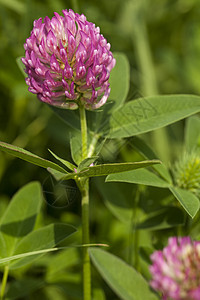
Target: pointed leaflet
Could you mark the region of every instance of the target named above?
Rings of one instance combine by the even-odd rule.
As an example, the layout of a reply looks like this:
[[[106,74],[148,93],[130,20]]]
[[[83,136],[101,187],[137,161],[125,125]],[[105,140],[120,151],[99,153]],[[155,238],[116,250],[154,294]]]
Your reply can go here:
[[[0,253],[2,257],[9,256],[13,255],[16,247],[20,240],[26,235],[33,230],[38,213],[39,213],[42,201],[42,193],[40,184],[37,182],[33,182],[26,185],[17,192],[12,199],[7,208],[2,218],[0,226],[0,237],[1,242]]]
[[[92,166],[84,169],[79,172],[70,173],[66,175],[65,176],[64,172],[62,177],[62,173],[52,170],[49,167],[48,170],[54,175],[55,173],[55,178],[58,180],[62,180],[75,179],[79,177],[90,177],[103,176],[114,173],[118,173],[136,169],[150,166],[154,164],[158,164],[161,162],[158,160],[148,160],[144,161],[137,162],[123,163],[119,163],[105,164]]]
[[[76,174],[80,177],[89,177],[102,176],[114,173],[118,173],[130,170],[147,167],[152,165],[154,164],[158,164],[161,162],[158,160],[149,160],[137,162],[124,163],[120,163],[104,164],[100,165],[92,166],[84,170],[84,169],[80,172]]]
[[[62,269],[67,267],[65,266],[70,266],[75,264],[74,257],[70,256],[70,260],[68,261],[66,261],[66,252],[68,256],[69,255],[69,251],[78,251],[74,248],[66,247],[58,247],[56,248],[51,248],[40,250],[27,252],[25,253],[15,255],[0,259],[0,264],[5,264],[11,261],[12,261],[30,256],[41,254],[49,253],[50,252],[54,252],[59,250],[63,250],[52,259],[50,263],[45,263],[49,266],[48,267],[52,265],[52,273],[55,273],[59,270],[55,270],[55,265],[57,269]],[[60,260],[56,258],[59,257],[62,256],[65,261],[64,265],[62,264],[58,264],[57,262],[57,266],[55,261]],[[77,253],[76,260],[76,261],[79,260],[79,257]],[[91,246],[98,246],[98,244],[91,244]],[[77,247],[74,245],[70,247]],[[99,246],[102,246],[102,244],[99,244]],[[84,245],[82,245],[77,246],[80,247]],[[65,249],[66,248],[65,252],[63,249]]]
[[[130,101],[115,111],[113,113],[110,120],[110,128],[109,132],[104,133],[110,138],[119,138],[128,137],[151,131],[168,125],[200,111],[200,97],[192,95],[160,95],[158,96],[154,96],[142,98],[135,100]]]
[[[128,300],[142,300],[146,299],[151,300],[158,300],[157,296],[150,290],[148,282],[133,268],[117,257],[100,249],[90,248],[89,250],[90,256],[94,264],[101,275],[108,284],[113,290],[121,299]]]
[[[170,187],[171,192],[172,192],[175,197],[180,203],[189,215],[193,218],[195,218],[194,217],[198,211],[200,206],[199,199],[192,193],[190,191],[175,187]]]
[[[71,163],[70,162],[63,159],[58,156],[49,149],[47,150],[58,160],[63,164],[69,169],[73,171],[74,171],[74,169],[76,166]]]
[[[42,158],[22,148],[9,144],[2,142],[0,142],[0,150],[15,156],[31,163],[39,166],[45,168],[51,167],[53,169],[62,172],[67,173],[67,171],[63,168],[56,164],[52,162]]]
[[[20,254],[7,257],[3,258],[0,259],[0,264],[7,264],[9,262],[23,258],[35,255],[48,253],[51,252],[57,251],[63,249],[61,248],[48,248],[50,249],[45,249],[41,250],[28,252]]]

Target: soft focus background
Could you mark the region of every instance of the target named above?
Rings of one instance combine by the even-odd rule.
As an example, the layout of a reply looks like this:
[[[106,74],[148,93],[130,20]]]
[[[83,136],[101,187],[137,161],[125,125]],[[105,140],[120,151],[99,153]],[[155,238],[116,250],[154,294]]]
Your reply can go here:
[[[61,14],[62,10],[71,8],[75,11],[86,15],[88,20],[100,27],[103,34],[111,44],[111,50],[115,52],[124,52],[127,56],[131,66],[130,87],[128,100],[155,94],[170,94],[181,93],[200,94],[200,0],[122,0],[74,0],[69,1],[59,0],[54,1],[50,0],[0,0],[0,140],[25,148],[34,153],[46,158],[53,159],[47,149],[51,149],[60,156],[70,160],[69,141],[71,129],[54,114],[49,107],[39,102],[36,97],[28,92],[23,75],[16,62],[17,58],[24,55],[23,43],[30,34],[34,20],[47,15],[52,18],[54,10]],[[149,279],[149,273],[145,261],[134,257],[132,241],[138,237],[131,229],[135,219],[133,214],[131,226],[115,217],[106,197],[116,197],[112,193],[112,184],[107,184],[106,188],[102,187],[103,180],[93,180],[93,186],[91,190],[91,219],[92,241],[111,244],[111,251],[133,265]],[[42,278],[43,284],[37,293],[38,299],[81,299],[80,292],[80,252],[72,249],[69,255],[69,261],[64,264],[61,255],[55,262],[55,266],[61,266],[55,270],[54,266],[48,271],[49,260],[47,255],[33,266],[13,273],[10,280],[16,279],[30,280],[30,289],[26,295],[17,296],[16,289],[12,299],[34,299],[34,291],[39,288],[32,283],[33,278]],[[0,214],[1,216],[9,200],[16,191],[25,184],[33,180],[38,180],[42,184],[44,191],[49,191],[51,186],[49,176],[45,170],[0,152]],[[160,157],[170,167],[175,159],[180,155],[180,151],[183,147],[184,120],[171,126],[165,130],[158,130],[154,133],[145,137]],[[74,184],[69,181],[67,188],[70,205],[57,204],[63,208],[51,206],[44,201],[43,210],[37,226],[54,222],[65,221],[80,227],[80,196]],[[133,161],[139,158],[130,146],[118,147],[117,143],[110,143],[103,155],[103,161]],[[154,201],[169,196],[167,191],[153,188],[149,188],[144,197],[140,201],[140,205],[147,214],[155,205]],[[138,204],[133,201],[136,189],[136,185],[120,184],[121,192],[125,202],[123,209],[129,211]],[[97,294],[96,299],[118,299],[101,279],[99,275],[94,271]],[[137,244],[146,247],[152,238],[152,232],[146,231],[140,231],[140,240]],[[161,231],[154,234],[154,242],[158,243]],[[175,232],[165,229],[166,237]],[[103,298],[103,293],[98,287],[103,287],[107,298]],[[69,275],[64,275],[67,268]],[[48,286],[43,283],[48,281]],[[170,148],[168,142],[170,138]]]

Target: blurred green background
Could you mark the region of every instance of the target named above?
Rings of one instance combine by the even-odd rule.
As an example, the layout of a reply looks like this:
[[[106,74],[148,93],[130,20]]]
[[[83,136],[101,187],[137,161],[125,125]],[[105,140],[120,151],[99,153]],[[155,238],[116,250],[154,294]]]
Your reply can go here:
[[[80,13],[84,13],[89,21],[93,22],[101,28],[101,32],[110,43],[112,51],[125,53],[129,60],[131,69],[130,86],[128,100],[148,95],[184,93],[200,94],[200,0],[109,0],[74,0],[69,1],[59,0],[54,1],[50,0],[37,1],[25,0],[0,0],[0,140],[25,148],[34,153],[46,158],[52,159],[48,148],[60,156],[70,160],[69,141],[71,129],[65,124],[45,105],[37,100],[36,96],[29,93],[22,74],[16,62],[16,58],[24,55],[23,45],[32,28],[33,21],[39,17],[52,16],[54,11],[61,13],[63,9],[71,8]],[[94,241],[112,244],[113,253],[126,257],[128,261],[132,261],[130,252],[127,248],[131,238],[131,231],[127,232],[127,227],[116,219],[105,206],[102,201],[102,196],[94,186],[91,190],[91,227]],[[45,170],[0,152],[0,214],[1,216],[11,196],[23,185],[33,180],[39,180],[43,185],[49,175]],[[183,121],[168,128],[167,133],[171,140],[171,147],[165,147],[166,138],[163,132],[159,131],[150,138],[152,148],[156,148],[161,158],[170,164],[179,152],[183,139],[184,123]],[[62,209],[56,209],[49,206],[44,202],[43,214],[38,224],[46,224],[52,221],[66,221],[79,227],[80,223],[80,196],[78,191],[71,205]],[[120,160],[129,161],[139,157],[128,147],[122,147],[118,152],[117,145],[109,144],[116,156],[110,157],[110,152],[104,154],[104,159]],[[130,195],[134,195],[136,187],[126,184],[121,184],[124,195],[129,206]],[[40,299],[50,299],[50,293],[56,292],[47,290]],[[143,231],[142,235],[146,245],[151,237]],[[102,181],[92,181],[101,191]],[[108,299],[115,299],[111,291],[107,291]],[[164,198],[166,191],[158,192],[160,198]],[[151,200],[155,195],[151,198],[152,191],[150,187],[148,196]],[[79,299],[78,296],[67,296],[71,299]],[[56,293],[55,299],[64,299]],[[37,269],[36,276],[44,271]],[[77,278],[73,279],[71,275],[71,282],[76,282]],[[69,183],[70,187],[76,189],[73,184]],[[41,265],[45,266],[45,258]],[[149,201],[149,206],[154,205]],[[137,261],[133,262],[137,267]]]

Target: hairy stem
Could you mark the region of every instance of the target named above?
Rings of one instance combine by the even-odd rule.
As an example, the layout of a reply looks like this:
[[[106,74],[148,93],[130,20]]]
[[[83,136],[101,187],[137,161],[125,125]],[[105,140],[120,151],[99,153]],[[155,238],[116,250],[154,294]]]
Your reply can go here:
[[[88,244],[90,243],[89,228],[89,179],[83,178],[80,182],[80,189],[82,197],[82,243],[83,245]],[[88,251],[88,247],[83,247],[83,299],[86,300],[91,300],[91,276],[90,259]],[[87,157],[87,126],[85,108],[82,106],[79,107],[80,111],[81,128],[82,144],[82,159],[88,158]]]
[[[5,266],[4,271],[2,282],[1,288],[0,299],[3,300],[4,298],[5,291],[8,277],[9,270],[9,266],[7,266],[9,265]]]
[[[88,158],[87,157],[87,129],[86,114],[84,106],[80,105],[79,109],[80,111],[81,130],[82,144],[82,159]]]

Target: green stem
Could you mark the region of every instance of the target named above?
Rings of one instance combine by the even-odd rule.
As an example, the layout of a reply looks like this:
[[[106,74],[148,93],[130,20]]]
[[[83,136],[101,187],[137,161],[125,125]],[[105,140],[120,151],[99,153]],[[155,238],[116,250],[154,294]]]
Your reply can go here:
[[[2,282],[1,288],[0,299],[1,300],[5,299],[4,298],[5,291],[8,277],[9,270],[9,266],[7,266],[9,265],[5,266],[4,271]]]
[[[80,182],[80,189],[82,197],[82,244],[89,244],[90,242],[89,227],[89,179],[82,178]],[[91,300],[91,274],[90,259],[88,251],[88,247],[83,247],[83,299],[86,300]],[[82,143],[82,159],[88,158],[87,157],[87,130],[86,115],[84,106],[81,105],[79,108],[80,112],[81,129]]]
[[[84,245],[90,243],[89,230],[89,181],[87,178],[84,185],[84,189],[81,191],[82,197],[82,242]],[[84,300],[90,300],[91,298],[91,276],[90,259],[88,251],[88,247],[84,247],[83,250],[83,288]]]
[[[86,118],[86,114],[84,106],[80,105],[79,107],[80,113],[81,128],[82,144],[82,159],[88,158],[87,157],[87,127]]]

